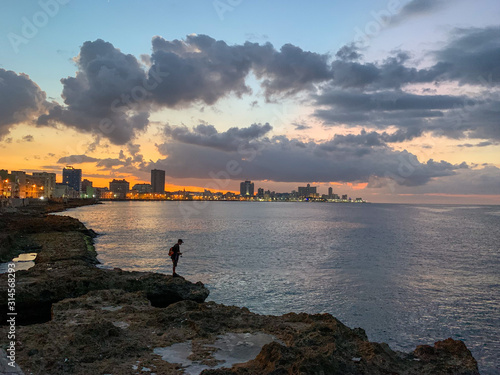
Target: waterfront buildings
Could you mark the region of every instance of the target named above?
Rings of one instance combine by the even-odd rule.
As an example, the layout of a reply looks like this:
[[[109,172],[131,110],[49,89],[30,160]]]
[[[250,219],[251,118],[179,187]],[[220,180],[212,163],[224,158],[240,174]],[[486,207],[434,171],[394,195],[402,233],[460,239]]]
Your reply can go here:
[[[254,183],[253,183],[250,181],[244,181],[240,183],[240,195],[243,197],[253,197],[254,195]]]
[[[132,190],[138,194],[147,194],[152,193],[152,184],[142,183],[140,184],[135,184],[132,188]]]
[[[76,169],[71,166],[67,166],[67,167],[63,169],[63,177],[62,182],[66,184],[75,191],[79,194],[81,191],[82,174],[82,170],[80,169]]]
[[[152,192],[155,193],[164,194],[165,192],[165,172],[166,171],[162,170],[153,169],[152,171],[151,169],[151,180]]]
[[[81,197],[84,198],[91,198],[95,197],[95,189],[93,186],[93,182],[87,179],[84,179],[81,184]]]
[[[48,198],[54,197],[56,184],[56,173],[38,172],[33,172],[32,176],[34,180],[33,183],[43,187],[41,196]]]
[[[109,184],[109,190],[113,193],[113,197],[117,199],[125,199],[129,190],[129,182],[124,179],[123,180],[119,180],[113,179]]]
[[[298,194],[299,198],[318,198],[319,196],[319,194],[317,192],[317,187],[311,187],[308,183],[306,187],[298,187]]]

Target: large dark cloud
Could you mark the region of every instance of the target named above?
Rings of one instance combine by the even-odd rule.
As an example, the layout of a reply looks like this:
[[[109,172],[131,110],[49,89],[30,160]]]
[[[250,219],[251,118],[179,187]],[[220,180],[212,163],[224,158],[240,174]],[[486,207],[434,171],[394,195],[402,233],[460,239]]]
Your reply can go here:
[[[17,74],[12,71],[8,71],[0,68],[0,139],[8,133],[11,126],[23,122],[33,122],[49,105],[46,101],[46,94],[26,74]]]
[[[144,130],[148,126],[149,108],[149,93],[147,88],[150,83],[144,71],[134,56],[124,54],[111,44],[99,39],[93,42],[85,42],[76,60],[78,71],[75,77],[69,77],[61,80],[64,87],[62,95],[66,106],[56,106],[46,115],[41,116],[38,120],[38,125],[45,125],[54,122],[59,122],[79,130],[104,136],[116,144],[124,144],[134,137],[136,132]]]
[[[230,94],[240,97],[251,92],[250,88],[246,85],[246,79],[251,70],[260,80],[266,97],[269,101],[274,95],[290,95],[311,88],[313,83],[325,81],[331,77],[331,70],[327,61],[328,56],[306,51],[287,43],[278,52],[269,42],[263,45],[247,42],[242,45],[228,45],[223,41],[218,41],[206,35],[190,35],[184,40],[169,41],[157,36],[153,40],[152,66],[149,74],[159,71],[164,75],[158,87],[153,90],[154,100],[161,104],[171,107],[186,105],[199,101],[210,105]]]
[[[442,80],[446,80],[457,81],[462,84],[468,84],[482,86],[486,88],[500,85],[500,26],[481,28],[458,29],[454,31],[453,38],[449,44],[443,49],[433,52],[438,62],[431,70],[439,73],[438,78]]]
[[[256,180],[270,180],[278,182],[328,182],[332,181],[351,182],[366,182],[375,177],[394,177],[398,184],[408,186],[424,185],[433,178],[451,175],[458,169],[465,168],[467,165],[453,165],[444,161],[438,162],[431,160],[425,163],[419,162],[415,156],[405,151],[401,152],[392,150],[384,141],[383,135],[373,132],[363,132],[357,135],[337,135],[332,140],[321,142],[306,142],[281,136],[274,137],[270,139],[265,137],[254,142],[251,147],[225,150],[211,140],[212,133],[196,130],[187,132],[196,138],[195,142],[185,134],[186,129],[182,129],[183,138],[177,137],[175,142],[170,140],[158,146],[158,150],[169,157],[154,164],[154,166],[166,169],[168,175],[175,178],[210,178],[210,176],[227,176],[226,167],[237,162],[239,173],[229,174],[231,178],[238,180],[245,178]],[[170,129],[171,134],[176,129]]]

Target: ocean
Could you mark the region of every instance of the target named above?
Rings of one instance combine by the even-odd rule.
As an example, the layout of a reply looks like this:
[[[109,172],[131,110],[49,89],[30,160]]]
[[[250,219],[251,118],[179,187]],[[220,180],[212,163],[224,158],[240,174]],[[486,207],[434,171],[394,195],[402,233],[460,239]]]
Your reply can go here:
[[[386,342],[395,350],[410,351],[420,344],[429,344],[450,337],[464,341],[478,361],[481,374],[500,374],[500,206],[365,204],[238,202],[112,202],[73,209],[59,214],[76,217],[88,227],[101,234],[95,241],[101,267],[137,271],[172,273],[172,264],[167,255],[169,248],[180,238],[184,240],[177,273],[194,282],[201,281],[210,289],[209,300],[228,305],[244,306],[257,313],[279,315],[289,312],[330,313],[350,327],[363,327],[371,341]]]

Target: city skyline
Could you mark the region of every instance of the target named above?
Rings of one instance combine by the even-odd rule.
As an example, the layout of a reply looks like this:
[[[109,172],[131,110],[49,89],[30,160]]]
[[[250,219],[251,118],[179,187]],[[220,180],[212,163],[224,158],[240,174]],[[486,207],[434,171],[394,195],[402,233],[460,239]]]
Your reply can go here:
[[[217,190],[189,191],[183,190],[169,191],[159,186],[159,182],[164,180],[164,170],[151,170],[151,183],[142,182],[134,185],[130,188],[130,182],[124,179],[119,180],[115,179],[108,181],[107,186],[94,186],[92,181],[82,177],[82,170],[67,165],[62,172],[62,181],[57,183],[56,173],[34,172],[30,175],[25,171],[10,171],[0,168],[0,198],[11,198],[22,199],[26,198],[41,199],[78,198],[94,198],[106,200],[189,200],[195,199],[214,200],[232,200],[236,199],[245,200],[276,201],[319,201],[364,203],[367,201],[361,197],[351,197],[347,194],[339,194],[329,186],[327,194],[322,194],[308,184],[304,187],[298,186],[297,190],[278,192],[258,187],[256,192],[254,184],[251,180],[241,181],[239,192],[228,190]]]
[[[500,80],[500,4],[492,0],[468,1],[378,0],[336,4],[290,2],[284,3],[250,2],[151,1],[147,6],[133,1],[114,2],[45,0],[28,4],[8,3],[0,28],[0,49],[5,52],[0,63],[0,169],[55,173],[60,181],[62,168],[68,164],[84,171],[84,177],[103,187],[111,180],[127,180],[131,186],[149,181],[151,170],[165,170],[165,190],[239,192],[243,180],[273,191],[289,191],[308,183],[325,193],[330,188],[374,202],[500,204],[500,118],[498,92]]]

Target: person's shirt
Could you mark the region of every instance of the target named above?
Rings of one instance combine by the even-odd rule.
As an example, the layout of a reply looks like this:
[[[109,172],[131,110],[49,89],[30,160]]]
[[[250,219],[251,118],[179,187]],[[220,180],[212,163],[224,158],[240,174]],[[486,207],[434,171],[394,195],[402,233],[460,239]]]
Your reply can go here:
[[[178,243],[176,243],[173,247],[173,251],[174,255],[179,254],[180,252],[180,247]]]

